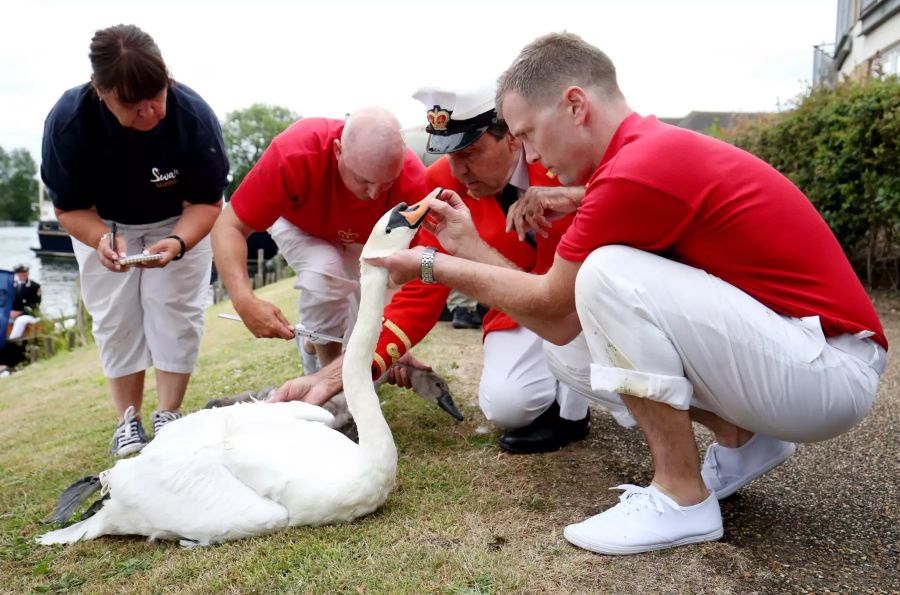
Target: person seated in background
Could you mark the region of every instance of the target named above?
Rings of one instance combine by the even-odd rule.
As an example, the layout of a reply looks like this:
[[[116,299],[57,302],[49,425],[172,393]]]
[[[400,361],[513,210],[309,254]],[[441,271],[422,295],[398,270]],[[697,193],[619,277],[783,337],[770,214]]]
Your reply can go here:
[[[246,237],[254,231],[268,230],[284,258],[297,275],[294,287],[300,290],[298,309],[304,327],[330,336],[349,336],[356,318],[359,298],[359,254],[374,224],[387,211],[403,201],[413,205],[427,195],[424,164],[405,146],[397,119],[385,109],[369,107],[355,111],[346,121],[322,118],[302,118],[276,137],[236,190],[212,231],[216,267],[245,326],[257,337],[294,339],[294,326],[274,304],[255,297],[247,273]],[[340,356],[343,344],[321,339],[308,339],[299,346],[306,375]]]
[[[422,88],[414,96],[427,107],[428,153],[446,155],[428,167],[428,187],[453,189],[465,196],[481,238],[493,248],[498,265],[540,274],[550,266],[557,243],[572,217],[559,219],[549,230],[519,238],[515,231],[507,231],[506,212],[521,197],[538,194],[581,200],[583,188],[565,188],[539,164],[527,165],[521,142],[513,137],[495,111],[493,87],[461,91]],[[487,418],[506,430],[499,439],[500,447],[510,452],[531,453],[551,451],[588,436],[589,414],[587,399],[556,380],[545,362],[540,337],[498,310],[490,310],[484,318],[484,363],[479,389],[479,405]],[[426,279],[407,284],[396,294],[385,310],[385,323],[374,364],[376,377],[388,370],[403,355],[405,364],[411,362],[408,350],[424,338],[438,320],[451,288]],[[278,390],[274,400],[302,399],[319,405],[340,390],[340,361],[313,377],[293,379]],[[417,244],[438,247],[438,241],[430,234],[419,232]]]
[[[15,294],[9,319],[12,325],[8,338],[12,340],[19,339],[24,335],[28,325],[38,322],[39,307],[42,299],[40,284],[30,279],[30,270],[27,264],[20,264],[14,267],[14,286]]]

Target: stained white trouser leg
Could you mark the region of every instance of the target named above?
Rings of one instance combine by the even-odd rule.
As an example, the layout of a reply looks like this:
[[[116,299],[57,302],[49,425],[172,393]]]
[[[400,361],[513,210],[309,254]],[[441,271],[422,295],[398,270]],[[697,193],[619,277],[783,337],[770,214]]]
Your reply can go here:
[[[573,341],[565,345],[557,345],[547,342],[543,345],[545,357],[548,365],[554,376],[565,386],[577,394],[582,394],[595,403],[607,409],[618,423],[625,427],[634,427],[638,424],[620,396],[616,393],[608,391],[594,391],[591,386],[590,369],[591,363],[590,354],[583,334],[579,334]]]
[[[479,405],[487,418],[504,429],[516,429],[530,424],[555,401],[559,403],[561,418],[572,420],[582,419],[587,415],[588,403],[586,397],[559,383],[550,371],[542,351],[543,340],[530,330],[520,327],[514,329],[490,332],[486,335],[484,345],[484,366],[479,388]]]
[[[284,256],[297,275],[294,287],[301,291],[298,302],[298,310],[302,322],[309,329],[336,336],[343,336],[352,329],[358,312],[359,296],[359,256],[363,246],[359,244],[338,245],[308,234],[281,217],[268,231]]]
[[[873,402],[885,355],[882,349],[869,339],[848,335],[825,339],[817,317],[798,319],[781,316],[737,288],[701,270],[628,247],[608,245],[593,252],[583,264],[576,279],[576,305],[590,356],[590,381],[594,393],[622,393],[659,401],[681,410],[693,406],[708,410],[743,428],[785,440],[803,442],[829,439],[850,429],[863,418]]]

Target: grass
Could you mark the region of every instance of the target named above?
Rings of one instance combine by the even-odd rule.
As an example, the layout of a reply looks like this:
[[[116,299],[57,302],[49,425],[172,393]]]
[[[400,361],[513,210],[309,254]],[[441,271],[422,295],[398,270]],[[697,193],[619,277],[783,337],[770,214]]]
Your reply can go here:
[[[598,557],[569,546],[560,535],[564,525],[611,504],[616,496],[604,488],[649,474],[649,460],[636,434],[618,432],[609,417],[595,416],[593,438],[558,453],[527,458],[500,454],[477,406],[477,384],[481,366],[480,332],[454,330],[442,323],[416,352],[446,377],[467,420],[459,425],[441,411],[401,389],[385,386],[380,394],[399,449],[398,484],[383,509],[347,525],[293,529],[273,535],[204,548],[186,549],[170,542],[151,543],[140,537],[107,537],[66,547],[42,547],[34,543],[61,490],[77,479],[113,465],[107,450],[115,416],[95,347],[86,347],[39,362],[0,383],[0,592],[331,593],[446,593],[694,591],[700,592],[740,590],[741,570],[748,565],[732,544],[718,543],[631,558]],[[200,359],[184,404],[187,412],[201,407],[208,399],[280,383],[300,372],[293,343],[255,339],[239,324],[215,316],[230,307],[226,301],[209,309]],[[288,280],[261,289],[260,295],[293,313],[296,295]],[[144,414],[151,412],[156,403],[151,374],[148,378]],[[730,561],[726,564],[708,564],[709,556]]]

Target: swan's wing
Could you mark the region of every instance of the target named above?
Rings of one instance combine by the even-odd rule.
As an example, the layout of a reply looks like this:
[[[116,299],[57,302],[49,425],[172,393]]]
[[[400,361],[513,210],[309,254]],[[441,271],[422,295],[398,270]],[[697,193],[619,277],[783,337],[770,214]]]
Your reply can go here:
[[[355,475],[360,455],[358,446],[342,434],[320,423],[282,417],[263,423],[254,423],[242,418],[240,424],[233,424],[226,432],[225,449],[223,454],[225,465],[241,481],[256,493],[283,504],[290,498],[295,503],[299,499],[313,498],[330,484]],[[322,496],[328,500],[327,492]]]
[[[142,450],[150,454],[162,456],[166,453],[176,454],[195,451],[221,443],[224,438],[225,427],[244,421],[258,423],[270,423],[280,419],[307,420],[329,425],[333,423],[333,415],[321,407],[301,402],[272,403],[256,402],[226,407],[200,410],[167,424],[163,430]]]
[[[242,416],[249,415],[272,416],[288,417],[294,419],[312,421],[330,425],[334,420],[334,416],[328,411],[322,407],[299,401],[272,403],[263,402],[239,404],[233,409],[232,414]]]
[[[184,453],[179,456],[155,456],[142,454],[135,458],[119,462],[109,474],[110,501],[106,504],[115,508],[108,513],[109,533],[146,535],[157,538],[182,538],[206,544],[272,532],[287,525],[288,515],[284,507],[259,495],[234,476],[223,463],[221,448],[210,448],[193,453]]]

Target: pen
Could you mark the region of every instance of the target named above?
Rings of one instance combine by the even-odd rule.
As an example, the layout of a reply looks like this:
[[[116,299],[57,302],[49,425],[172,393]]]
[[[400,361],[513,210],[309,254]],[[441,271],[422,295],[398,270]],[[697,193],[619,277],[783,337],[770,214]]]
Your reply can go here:
[[[116,242],[117,228],[117,223],[114,221],[112,221],[111,224],[110,246],[114,255],[117,255],[117,246]]]

